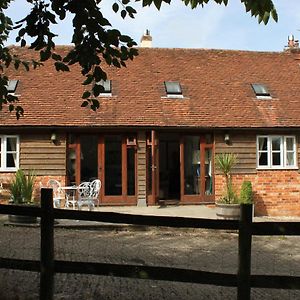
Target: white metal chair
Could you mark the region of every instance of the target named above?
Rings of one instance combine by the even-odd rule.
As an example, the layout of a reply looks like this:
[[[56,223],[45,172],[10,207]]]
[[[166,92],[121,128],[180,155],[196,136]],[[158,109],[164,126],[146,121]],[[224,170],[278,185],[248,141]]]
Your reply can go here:
[[[53,189],[53,204],[54,208],[60,208],[61,206],[61,200],[64,199],[64,196],[61,190],[60,191],[61,183],[54,179],[50,179],[47,184],[47,188],[48,187]]]
[[[96,201],[99,207],[100,202],[99,200],[99,196],[101,188],[101,181],[98,179],[93,180],[90,184],[90,196],[94,202],[95,203]]]
[[[99,206],[99,202],[98,197],[100,192],[101,186],[101,180],[97,179],[90,182],[84,182],[79,185],[78,190],[78,201],[77,203],[79,211],[81,209],[83,205],[88,205],[89,210],[93,210],[95,206],[95,201],[97,201]]]
[[[77,202],[78,208],[80,211],[83,205],[88,205],[89,209],[90,210],[94,209],[94,202],[91,200],[90,195],[90,182],[82,182],[78,187],[78,200]]]

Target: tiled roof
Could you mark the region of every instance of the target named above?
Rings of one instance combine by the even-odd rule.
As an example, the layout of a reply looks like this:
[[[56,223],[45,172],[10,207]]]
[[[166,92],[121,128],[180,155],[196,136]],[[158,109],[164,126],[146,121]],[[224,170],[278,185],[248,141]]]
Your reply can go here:
[[[9,72],[10,79],[21,79],[18,89],[21,104],[25,110],[25,115],[18,121],[4,109],[0,114],[0,126],[30,126],[111,127],[130,126],[153,127],[235,128],[300,127],[300,69],[296,54],[288,52],[261,52],[218,50],[184,49],[140,48],[138,57],[127,63],[127,68],[118,69],[105,67],[109,77],[112,81],[113,97],[100,97],[100,108],[96,113],[80,106],[82,101],[81,95],[84,88],[81,84],[83,79],[78,68],[72,68],[71,72],[61,73],[56,72],[52,62],[46,62],[44,66],[36,70],[28,72],[21,70]],[[181,85],[184,98],[180,99],[167,98],[164,89],[164,81],[178,81]],[[250,83],[264,83],[273,97],[268,100],[257,100]],[[29,50],[16,48],[15,51],[28,55]],[[65,51],[69,47],[61,46],[58,51]]]

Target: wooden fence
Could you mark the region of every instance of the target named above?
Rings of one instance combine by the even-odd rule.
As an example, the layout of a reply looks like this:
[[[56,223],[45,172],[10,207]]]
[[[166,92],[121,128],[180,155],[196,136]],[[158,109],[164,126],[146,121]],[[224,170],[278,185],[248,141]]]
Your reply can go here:
[[[133,278],[206,284],[231,287],[237,287],[237,299],[242,300],[250,299],[251,287],[260,288],[295,289],[300,289],[300,276],[262,275],[251,275],[251,247],[252,235],[300,235],[300,222],[262,222],[252,223],[252,205],[241,205],[241,220],[221,220],[159,216],[147,216],[124,214],[109,212],[97,212],[62,210],[53,208],[52,189],[41,189],[41,207],[27,207],[11,205],[0,205],[0,214],[28,215],[40,217],[41,245],[40,261],[3,258],[0,258],[0,268],[40,272],[40,299],[45,300],[53,299],[55,273],[74,273],[124,277]],[[178,268],[100,263],[76,262],[55,260],[54,253],[54,219],[68,219],[116,223],[183,228],[200,228],[220,230],[237,230],[239,235],[238,268],[237,274],[232,274],[185,269]]]

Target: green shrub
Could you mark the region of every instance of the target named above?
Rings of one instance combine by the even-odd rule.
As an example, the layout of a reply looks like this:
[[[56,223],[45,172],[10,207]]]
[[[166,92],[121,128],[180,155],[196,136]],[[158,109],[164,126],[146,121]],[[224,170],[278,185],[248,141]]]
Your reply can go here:
[[[32,202],[32,198],[35,180],[36,177],[33,171],[31,169],[26,175],[25,173],[22,169],[18,169],[16,173],[14,178],[11,183],[10,188],[11,199],[14,204],[21,204],[30,203]]]
[[[239,202],[243,204],[252,204],[253,202],[253,196],[252,185],[250,181],[243,181],[240,193]]]
[[[16,172],[15,176],[10,185],[10,189],[11,201],[15,204],[20,204],[24,203],[24,199],[22,197],[22,180],[23,174],[21,169],[20,169]]]

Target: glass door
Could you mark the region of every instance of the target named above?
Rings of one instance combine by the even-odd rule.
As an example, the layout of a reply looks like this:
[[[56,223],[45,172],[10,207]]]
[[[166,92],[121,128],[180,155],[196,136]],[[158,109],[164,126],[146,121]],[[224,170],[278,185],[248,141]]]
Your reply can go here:
[[[184,195],[199,195],[201,190],[201,174],[200,151],[200,136],[185,136],[184,139]]]
[[[127,134],[113,134],[109,135],[104,135],[102,141],[100,149],[102,153],[100,167],[102,182],[104,181],[102,203],[108,204],[129,205],[136,204],[136,162],[136,135]]]
[[[105,146],[105,181],[104,179],[105,185],[105,195],[110,196],[115,195],[113,196],[122,195],[122,140],[121,136],[117,135],[111,135],[109,136],[105,136],[104,140]]]
[[[101,179],[102,185],[100,193],[100,203],[104,204],[118,204],[129,205],[136,204],[136,187],[137,183],[136,172],[136,136],[131,134],[112,134],[106,135],[88,134],[74,135],[70,134],[68,140],[67,167],[67,175],[68,183],[72,185],[78,185],[84,181],[91,181],[97,178]]]
[[[83,135],[85,136],[80,136],[80,182],[88,182],[98,178],[98,142],[99,138],[98,135]]]
[[[181,176],[182,180],[182,188],[181,201],[188,203],[210,202],[214,200],[213,195],[213,139],[211,134],[204,134],[199,135],[189,135],[183,136],[182,147],[182,159],[183,163]]]

